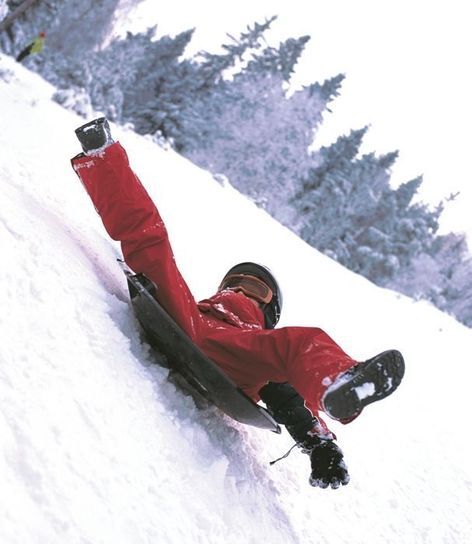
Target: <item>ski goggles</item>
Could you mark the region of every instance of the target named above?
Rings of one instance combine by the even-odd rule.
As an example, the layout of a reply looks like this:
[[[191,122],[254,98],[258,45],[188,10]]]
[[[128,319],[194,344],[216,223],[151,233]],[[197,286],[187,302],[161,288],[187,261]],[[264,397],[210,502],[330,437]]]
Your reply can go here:
[[[259,302],[266,304],[270,303],[273,297],[273,292],[267,284],[255,276],[242,274],[231,274],[224,279],[219,288],[219,290],[227,289],[235,291],[240,291]]]

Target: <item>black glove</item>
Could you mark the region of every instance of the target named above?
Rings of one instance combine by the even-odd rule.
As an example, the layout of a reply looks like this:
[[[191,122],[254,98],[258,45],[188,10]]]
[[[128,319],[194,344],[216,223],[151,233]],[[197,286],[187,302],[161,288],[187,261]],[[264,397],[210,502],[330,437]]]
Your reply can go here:
[[[314,487],[326,488],[330,486],[335,490],[342,485],[347,485],[350,479],[341,449],[331,440],[326,440],[318,439],[318,443],[314,445],[310,453],[311,465],[312,471],[308,482]]]

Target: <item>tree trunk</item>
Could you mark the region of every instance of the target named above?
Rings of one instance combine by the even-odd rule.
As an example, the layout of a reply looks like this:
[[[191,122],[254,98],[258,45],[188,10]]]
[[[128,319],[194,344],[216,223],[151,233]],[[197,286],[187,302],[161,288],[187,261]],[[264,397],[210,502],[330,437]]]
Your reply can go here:
[[[0,22],[0,32],[5,30],[25,11],[38,0],[24,0],[21,4],[8,15],[4,20]]]

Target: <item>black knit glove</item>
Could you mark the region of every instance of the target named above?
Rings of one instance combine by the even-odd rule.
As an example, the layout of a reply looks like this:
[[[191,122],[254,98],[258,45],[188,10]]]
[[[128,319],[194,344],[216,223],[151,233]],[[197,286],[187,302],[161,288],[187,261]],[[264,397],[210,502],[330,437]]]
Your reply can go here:
[[[330,486],[335,490],[342,485],[347,485],[350,479],[346,465],[343,459],[343,455],[341,449],[331,440],[326,440],[318,439],[318,443],[314,445],[310,453],[311,465],[312,471],[308,482],[314,487],[326,488]]]

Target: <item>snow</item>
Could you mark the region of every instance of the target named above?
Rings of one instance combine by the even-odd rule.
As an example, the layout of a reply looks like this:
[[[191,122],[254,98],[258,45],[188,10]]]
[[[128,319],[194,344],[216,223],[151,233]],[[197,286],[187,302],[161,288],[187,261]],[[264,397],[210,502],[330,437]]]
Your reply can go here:
[[[368,382],[360,386],[355,389],[356,394],[360,401],[361,400],[373,396],[375,392],[375,384],[371,382]]]
[[[209,175],[182,158],[129,131],[112,127],[113,134],[127,149],[134,168],[163,213],[181,269],[198,299],[210,295],[228,267],[241,260],[263,261],[276,273],[284,289],[283,325],[320,325],[359,361],[394,346],[403,352],[408,366],[404,382],[391,398],[368,407],[359,419],[346,426],[332,424],[351,474],[351,484],[339,490],[319,490],[308,486],[309,459],[298,450],[272,467],[268,464],[291,447],[291,438],[236,424],[213,409],[199,411],[191,399],[166,380],[166,371],[153,364],[149,348],[142,342],[128,303],[124,276],[115,258],[120,257],[118,244],[109,240],[97,215],[68,161],[79,149],[73,130],[85,121],[50,100],[54,88],[7,57],[0,56],[0,184],[0,246],[2,250],[0,373],[0,542],[7,544],[67,543],[255,543],[263,540],[276,543],[467,543],[472,533],[472,449],[468,430],[472,331],[429,305],[377,287],[315,251],[226,184],[222,186]]]

